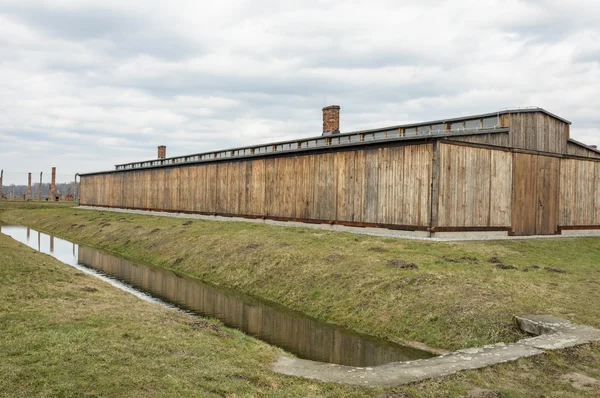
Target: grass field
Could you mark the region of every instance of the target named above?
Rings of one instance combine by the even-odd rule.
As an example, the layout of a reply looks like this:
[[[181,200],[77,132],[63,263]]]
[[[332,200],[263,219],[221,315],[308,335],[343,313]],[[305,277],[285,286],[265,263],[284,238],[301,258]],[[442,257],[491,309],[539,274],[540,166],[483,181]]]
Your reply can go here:
[[[421,242],[244,223],[187,220],[80,210],[46,204],[2,202],[0,220],[6,223],[27,225],[76,241],[109,250],[130,259],[140,260],[276,302],[318,318],[392,340],[420,342],[445,351],[503,341],[513,341],[523,337],[513,324],[513,314],[546,313],[564,317],[574,322],[600,327],[600,286],[600,238],[448,243]],[[393,396],[383,390],[365,390],[284,378],[269,372],[269,365],[279,350],[219,326],[220,333],[189,327],[190,320],[165,320],[185,317],[129,297],[87,277],[85,284],[100,289],[94,296],[80,290],[75,272],[1,237],[0,256],[2,267],[0,298],[0,329],[10,337],[0,351],[0,371],[11,376],[0,382],[0,391],[9,391],[31,377],[21,395],[64,393],[68,396],[76,387],[93,395],[187,395],[191,393],[242,396]],[[474,386],[494,388],[509,396],[590,396],[590,391],[575,389],[560,376],[575,371],[600,378],[600,347],[595,344],[395,389],[397,397],[402,391],[412,396],[459,396]],[[196,356],[173,359],[161,344],[172,344],[176,353],[197,349]],[[65,364],[74,372],[82,377],[69,377]],[[125,363],[132,363],[132,373],[124,372]],[[487,261],[495,256],[505,267]],[[131,333],[141,340],[132,345]],[[67,314],[64,326],[58,314]],[[550,273],[545,267],[564,270]],[[72,360],[63,351],[76,355]],[[519,269],[505,269],[508,264]],[[179,370],[185,361],[188,368]]]
[[[141,396],[293,396],[370,396],[370,391],[349,386],[321,384],[279,376],[270,371],[270,364],[281,351],[212,321],[193,318],[185,314],[145,302],[82,273],[0,235],[0,353],[0,395],[5,396]]]

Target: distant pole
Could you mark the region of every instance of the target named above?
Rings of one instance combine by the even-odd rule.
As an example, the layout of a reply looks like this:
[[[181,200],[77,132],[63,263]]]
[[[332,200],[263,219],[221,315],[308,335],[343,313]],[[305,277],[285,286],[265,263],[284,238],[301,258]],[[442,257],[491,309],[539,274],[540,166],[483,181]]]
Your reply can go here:
[[[55,192],[56,174],[56,167],[52,167],[52,172],[50,194],[50,200],[53,201],[55,200]]]
[[[2,201],[3,197],[3,170],[0,170],[0,201]]]
[[[79,205],[79,187],[77,183],[77,178],[79,175],[77,172],[74,177],[74,183],[73,187],[74,191],[74,200],[77,205]]]
[[[43,184],[42,180],[43,172],[40,172],[40,181],[38,191],[38,198],[40,202],[42,199],[42,190]]]
[[[32,173],[28,173],[28,183],[27,198],[29,201],[32,197]]]

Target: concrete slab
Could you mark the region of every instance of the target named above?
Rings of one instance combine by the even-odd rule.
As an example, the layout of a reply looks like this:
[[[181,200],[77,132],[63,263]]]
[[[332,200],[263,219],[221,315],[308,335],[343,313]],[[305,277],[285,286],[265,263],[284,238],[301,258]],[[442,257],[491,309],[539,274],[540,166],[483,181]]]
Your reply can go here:
[[[567,348],[596,341],[600,341],[600,330],[587,326],[573,324],[568,321],[558,317],[543,315],[531,315],[533,316],[522,317],[518,316],[514,318],[521,329],[531,334],[539,336],[521,340],[520,343],[541,349],[548,350],[553,350]]]
[[[532,315],[515,317],[518,325],[525,331],[540,336],[525,339],[509,344],[500,343],[477,348],[460,350],[450,354],[428,359],[393,363],[372,367],[362,368],[323,363],[281,356],[274,365],[274,370],[282,374],[322,381],[375,386],[399,385],[436,377],[445,376],[465,370],[476,369],[541,354],[546,350],[553,350],[575,346],[581,344],[600,341],[600,330],[585,326],[573,324],[566,320],[551,316]]]
[[[600,236],[600,229],[585,229],[583,230],[562,230],[561,233],[562,236],[588,236],[592,237],[596,236]]]
[[[398,385],[453,374],[461,371],[486,367],[494,364],[512,361],[526,357],[541,354],[543,351],[533,347],[517,344],[506,345],[501,343],[500,344],[469,350],[459,351],[445,356],[415,361],[399,362],[373,367],[361,368],[315,362],[306,360],[280,357],[273,367],[276,372],[292,376],[301,377],[322,381],[364,385],[381,386]]]

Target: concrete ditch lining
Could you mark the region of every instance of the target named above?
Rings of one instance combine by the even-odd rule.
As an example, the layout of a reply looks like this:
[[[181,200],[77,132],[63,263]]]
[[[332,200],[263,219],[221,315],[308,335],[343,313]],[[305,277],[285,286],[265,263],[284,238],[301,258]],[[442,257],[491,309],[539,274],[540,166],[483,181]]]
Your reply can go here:
[[[413,361],[397,362],[371,367],[355,367],[331,364],[281,356],[273,367],[277,373],[327,382],[332,382],[372,386],[382,386],[399,385],[452,374],[465,370],[476,369],[542,354],[547,350],[557,350],[600,341],[600,330],[586,326],[574,324],[564,319],[548,315],[529,315],[515,317],[518,326],[525,332],[536,335],[511,344],[499,343],[476,348],[465,349],[433,358]]]

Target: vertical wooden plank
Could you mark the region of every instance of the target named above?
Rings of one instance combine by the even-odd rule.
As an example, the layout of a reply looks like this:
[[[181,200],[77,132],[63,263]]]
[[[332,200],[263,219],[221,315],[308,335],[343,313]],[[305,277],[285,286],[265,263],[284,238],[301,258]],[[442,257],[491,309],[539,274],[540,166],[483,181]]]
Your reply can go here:
[[[561,176],[561,208],[560,213],[562,214],[560,224],[565,226],[582,225],[577,223],[577,219],[579,215],[578,208],[580,197],[578,176],[579,172],[579,167],[582,163],[581,161],[572,159],[562,159]]]
[[[252,160],[252,185],[251,189],[252,193],[252,214],[257,216],[260,215],[266,215],[265,197],[266,191],[266,183],[265,160],[263,159]]]
[[[457,195],[457,199],[454,210],[454,218],[453,220],[454,226],[463,226],[467,224],[467,219],[464,209],[465,211],[469,199],[467,187],[464,182],[468,180],[469,177],[468,172],[468,161],[469,161],[465,147],[461,147],[460,152],[456,155],[458,164],[456,177]]]
[[[177,204],[179,199],[180,173],[181,169],[177,167],[172,167],[174,168],[167,169],[167,179],[166,183],[168,184],[170,193],[169,198],[169,204],[167,209],[172,211],[177,210]]]
[[[390,149],[390,156],[393,167],[393,171],[392,184],[393,188],[392,193],[392,223],[399,225],[406,225],[403,218],[402,205],[404,198],[403,185],[402,181],[403,177],[404,151],[404,147],[394,147]]]
[[[336,212],[335,219],[337,220],[348,221],[349,217],[349,213],[347,205],[347,192],[349,188],[347,179],[348,171],[348,164],[349,160],[347,157],[347,152],[339,152],[334,155],[334,163],[336,186]]]
[[[364,214],[365,183],[366,177],[366,172],[365,165],[366,159],[365,150],[357,150],[355,153],[355,182],[353,190],[354,196],[352,201],[353,205],[353,222],[364,222],[365,219]]]
[[[279,193],[279,197],[280,202],[279,209],[279,215],[282,217],[289,217],[290,212],[288,204],[289,194],[290,188],[289,190],[288,183],[289,179],[287,159],[285,158],[278,158],[277,165],[277,177],[280,195]]]
[[[206,177],[206,173],[207,165],[201,164],[194,167],[193,179],[194,195],[194,211],[199,212],[205,212],[206,205],[205,192]]]
[[[251,188],[252,162],[247,160],[242,162],[241,161],[240,180],[241,191],[240,194],[240,214],[244,214],[246,215],[251,214],[251,210],[249,206],[251,195],[250,186]]]
[[[282,213],[283,217],[294,218],[296,213],[295,208],[296,185],[294,172],[295,158],[291,157],[284,157],[282,160],[282,168],[280,176],[280,180],[282,181],[283,197],[284,204]]]
[[[179,199],[181,188],[182,183],[181,178],[182,168],[178,167],[174,167],[172,170],[172,175],[171,179],[172,187],[171,210],[175,211],[178,210]]]
[[[421,216],[418,226],[427,226],[430,224],[431,208],[431,187],[432,169],[433,147],[432,143],[427,145],[421,145],[421,171],[422,175],[421,182],[422,186],[420,195],[421,201]]]
[[[477,226],[488,226],[489,224],[490,213],[491,177],[491,150],[478,148],[477,150],[479,174],[478,172],[478,185],[475,189],[482,193],[479,197],[478,204]]]
[[[513,176],[512,167],[512,157],[509,152],[497,151],[491,151],[490,200],[490,226],[510,226],[511,222],[512,180]]]
[[[375,149],[369,149],[365,151],[365,177],[364,202],[363,204],[364,208],[363,212],[364,216],[364,222],[375,223],[377,222],[378,183],[378,151]]]
[[[276,185],[276,181],[275,160],[272,158],[268,158],[264,160],[265,164],[265,192],[264,196],[265,206],[265,215],[272,216],[278,216],[278,190]]]
[[[227,193],[228,177],[228,167],[227,163],[217,163],[217,177],[218,181],[217,186],[217,208],[218,213],[222,214],[229,213],[227,203],[228,197]]]
[[[440,146],[439,141],[436,140],[433,144],[432,149],[433,152],[432,157],[432,170],[431,197],[432,205],[431,203],[430,226],[434,227],[438,225],[438,217],[440,202],[440,176],[441,170],[440,155]]]
[[[217,164],[213,163],[207,164],[207,177],[206,188],[207,212],[214,213],[218,211],[217,197],[218,183],[219,181],[217,171],[218,173]]]
[[[318,174],[319,202],[316,204],[318,208],[319,219],[324,220],[331,220],[335,219],[335,205],[336,201],[335,196],[335,189],[336,191],[334,176],[334,161],[333,154],[329,153],[319,155],[319,170]]]
[[[437,217],[434,219],[433,226],[444,226],[448,225],[447,216],[449,209],[448,205],[451,195],[451,182],[450,177],[452,170],[452,163],[447,155],[450,146],[445,144],[439,144],[439,158],[438,162],[439,166],[439,183],[438,196]]]
[[[592,225],[600,225],[600,162],[594,162],[594,181],[593,188],[594,186],[593,195],[593,214]]]
[[[227,176],[225,189],[227,200],[226,198],[225,211],[226,213],[235,215],[239,214],[239,198],[240,194],[239,179],[239,162],[232,161],[224,164],[227,166]]]
[[[171,200],[171,176],[170,169],[161,169],[161,177],[163,189],[163,196],[160,209],[162,210],[166,210],[170,208]]]
[[[559,159],[557,158],[542,156],[538,156],[537,179],[538,177],[537,188],[538,202],[536,234],[548,235],[555,233],[558,222],[559,192]]]
[[[275,182],[277,195],[276,200],[277,204],[276,209],[276,214],[281,217],[285,217],[286,209],[286,164],[284,158],[276,158],[274,164],[274,180]]]
[[[414,182],[414,177],[419,167],[414,158],[413,154],[414,146],[404,146],[403,169],[403,175],[402,182],[404,195],[403,197],[402,208],[403,218],[405,221],[406,225],[415,225],[417,217],[418,210],[415,206],[415,194],[416,188]]]
[[[479,204],[473,188],[476,177],[476,157],[473,151],[466,147],[463,147],[463,156],[465,156],[465,178],[463,183],[465,198],[465,202],[461,203],[462,207],[461,212],[464,216],[461,226],[465,226],[474,225],[476,221],[475,216],[476,208]]]
[[[532,235],[536,233],[537,215],[537,185],[538,179],[536,178],[537,170],[537,156],[533,155],[518,153],[513,153],[513,193],[512,216],[512,224],[513,232],[517,235]]]
[[[180,183],[179,200],[178,209],[186,211],[192,211],[194,206],[193,205],[193,199],[191,181],[190,167],[182,167],[180,174]]]
[[[294,158],[295,163],[294,172],[294,177],[296,188],[295,213],[297,218],[302,219],[308,218],[308,207],[311,199],[307,197],[307,182],[308,178],[307,165],[309,156],[299,156]]]

